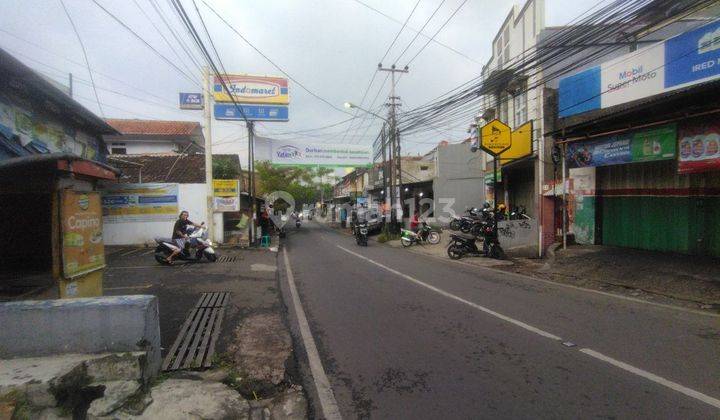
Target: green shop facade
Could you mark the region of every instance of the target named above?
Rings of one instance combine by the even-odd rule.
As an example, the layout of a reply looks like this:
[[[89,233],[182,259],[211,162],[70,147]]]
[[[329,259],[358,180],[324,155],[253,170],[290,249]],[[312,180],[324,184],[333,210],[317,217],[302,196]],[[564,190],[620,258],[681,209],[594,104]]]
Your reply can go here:
[[[703,52],[697,41],[706,33],[720,29],[720,23],[713,22],[696,30],[673,37],[646,50],[663,49],[625,56],[561,80],[558,92],[558,118],[553,137],[567,177],[567,229],[577,242],[648,250],[720,257],[720,104],[717,100],[720,94],[720,67],[698,74],[692,70],[701,61],[720,59],[720,49],[707,49]],[[685,46],[694,46],[695,50],[685,48],[684,59],[671,61],[678,42]],[[621,80],[634,68],[642,72],[613,85],[612,77]],[[657,59],[666,60],[663,66],[649,65],[642,60]]]

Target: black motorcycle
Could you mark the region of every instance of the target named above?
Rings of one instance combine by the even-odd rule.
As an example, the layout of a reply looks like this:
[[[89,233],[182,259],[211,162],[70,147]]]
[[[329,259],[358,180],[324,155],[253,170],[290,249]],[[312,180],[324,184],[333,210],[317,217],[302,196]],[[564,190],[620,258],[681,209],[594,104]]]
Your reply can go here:
[[[472,236],[463,236],[456,234],[450,234],[451,239],[447,251],[448,256],[452,259],[457,260],[467,255],[476,256],[482,255],[482,252],[477,248],[476,241],[476,237]]]
[[[486,257],[497,259],[505,259],[506,255],[500,244],[496,229],[494,229],[493,223],[488,223],[482,228],[483,248],[483,252]]]
[[[361,246],[368,246],[368,227],[367,222],[361,222],[354,225],[354,234],[356,239],[356,243]]]
[[[452,221],[450,222],[449,226],[450,230],[461,231],[464,233],[469,233],[472,227],[475,223],[481,219],[481,210],[476,208],[466,209],[466,215],[460,216],[454,216]]]

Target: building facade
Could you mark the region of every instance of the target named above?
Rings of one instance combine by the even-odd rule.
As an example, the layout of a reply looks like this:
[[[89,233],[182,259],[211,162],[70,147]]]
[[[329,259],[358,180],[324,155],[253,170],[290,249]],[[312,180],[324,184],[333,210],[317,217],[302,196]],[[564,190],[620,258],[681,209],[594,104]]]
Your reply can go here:
[[[105,137],[110,154],[119,155],[154,154],[171,153],[202,153],[204,149],[204,138],[200,124],[192,121],[172,121],[128,119],[106,119],[107,123],[117,130],[121,135],[109,135]]]

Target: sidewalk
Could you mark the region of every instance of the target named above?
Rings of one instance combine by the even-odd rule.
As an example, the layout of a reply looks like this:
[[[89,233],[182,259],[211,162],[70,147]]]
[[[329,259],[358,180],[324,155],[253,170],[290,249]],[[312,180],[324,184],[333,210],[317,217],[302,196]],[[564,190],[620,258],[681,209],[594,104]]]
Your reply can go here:
[[[558,250],[555,256],[544,261],[527,259],[515,259],[515,271],[554,281],[572,284],[583,287],[622,290],[634,296],[655,296],[677,299],[704,309],[720,309],[720,261],[713,258],[600,246],[573,245],[566,250]]]

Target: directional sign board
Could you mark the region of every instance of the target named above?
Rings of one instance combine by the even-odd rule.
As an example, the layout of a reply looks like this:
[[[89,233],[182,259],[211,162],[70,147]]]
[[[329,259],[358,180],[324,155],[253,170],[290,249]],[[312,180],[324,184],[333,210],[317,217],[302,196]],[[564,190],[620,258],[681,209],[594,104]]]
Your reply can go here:
[[[288,112],[288,105],[268,105],[246,104],[238,104],[242,112],[233,104],[217,103],[214,106],[214,115],[217,120],[243,120],[246,118],[253,121],[288,121],[289,117]]]
[[[493,156],[497,156],[510,148],[512,143],[511,128],[506,124],[496,119],[481,127],[481,133],[480,146],[484,151]]]

